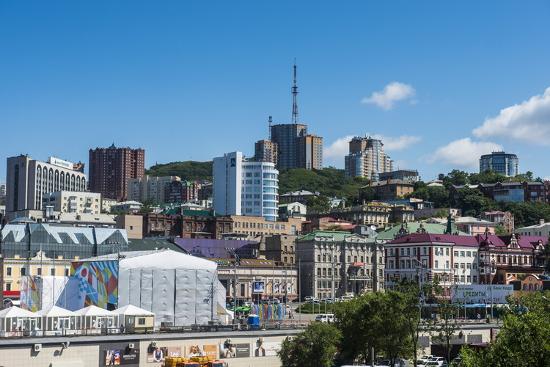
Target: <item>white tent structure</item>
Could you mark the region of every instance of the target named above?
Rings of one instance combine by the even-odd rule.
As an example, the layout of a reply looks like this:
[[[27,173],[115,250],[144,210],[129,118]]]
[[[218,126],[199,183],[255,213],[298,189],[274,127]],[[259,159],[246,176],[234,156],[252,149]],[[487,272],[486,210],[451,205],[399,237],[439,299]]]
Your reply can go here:
[[[77,317],[77,327],[82,333],[87,334],[114,333],[118,332],[118,316],[112,312],[92,305],[73,312]]]
[[[57,335],[75,335],[78,331],[80,322],[80,316],[78,316],[73,312],[57,306],[51,306],[36,312],[36,315],[41,317],[43,326],[42,330],[43,334],[48,336]]]
[[[155,314],[151,312],[132,305],[127,305],[112,311],[113,313],[118,315],[119,323],[124,326],[125,331],[128,332],[151,331],[154,327],[154,322]]]
[[[4,337],[16,336],[33,335],[38,334],[41,328],[41,318],[34,313],[15,306],[10,307],[0,311],[0,335]]]

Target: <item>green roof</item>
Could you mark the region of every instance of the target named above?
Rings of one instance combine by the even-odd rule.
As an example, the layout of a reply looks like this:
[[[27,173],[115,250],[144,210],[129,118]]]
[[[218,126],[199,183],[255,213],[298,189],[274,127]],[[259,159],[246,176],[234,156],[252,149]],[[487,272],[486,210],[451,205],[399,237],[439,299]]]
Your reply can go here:
[[[427,233],[438,234],[444,234],[446,229],[446,224],[431,223],[417,222],[409,222],[403,225],[407,229],[409,233],[417,233],[417,231],[420,227],[421,224]],[[380,240],[393,240],[399,232],[402,226],[402,224],[397,224],[390,228],[383,231],[378,234],[377,239]],[[465,233],[459,231],[454,223],[452,225],[452,232],[454,233],[458,232],[459,235],[468,235]]]
[[[343,231],[327,231],[317,230],[319,231],[314,231],[297,238],[296,242],[305,241],[309,241],[314,240],[315,237],[334,237],[335,241],[343,241],[345,238],[354,235],[349,232]]]
[[[187,216],[208,216],[206,217],[212,216],[212,213],[208,210],[183,210],[182,213],[182,215]]]

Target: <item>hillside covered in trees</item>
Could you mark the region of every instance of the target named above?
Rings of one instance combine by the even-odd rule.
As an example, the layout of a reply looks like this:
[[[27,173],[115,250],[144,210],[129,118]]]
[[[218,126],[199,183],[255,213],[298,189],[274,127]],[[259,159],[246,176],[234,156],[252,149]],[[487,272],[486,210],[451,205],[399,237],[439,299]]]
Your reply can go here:
[[[185,180],[212,180],[212,161],[201,162],[195,161],[183,161],[179,162],[173,162],[162,164],[157,164],[152,166],[146,170],[146,174],[153,176],[178,176]]]

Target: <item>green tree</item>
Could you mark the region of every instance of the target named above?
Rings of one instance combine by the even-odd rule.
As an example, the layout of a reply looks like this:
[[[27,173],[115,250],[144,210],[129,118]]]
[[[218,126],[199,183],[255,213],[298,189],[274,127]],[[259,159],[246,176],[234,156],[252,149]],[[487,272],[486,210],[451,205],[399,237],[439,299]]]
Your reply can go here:
[[[466,347],[461,352],[465,367],[499,367],[503,366],[526,367],[547,367],[550,363],[550,292],[545,292],[530,292],[509,300],[510,311],[505,314],[502,327],[495,341],[485,350],[474,350]]]
[[[309,325],[306,330],[292,338],[287,337],[282,343],[281,350],[277,353],[280,359],[283,367],[328,367],[332,366],[340,342],[341,336],[340,332],[337,328],[330,324],[316,322]]]
[[[484,211],[492,210],[496,207],[495,203],[490,199],[484,196],[479,190],[470,188],[469,187],[465,187],[458,190],[457,195],[455,198],[457,207],[462,209],[463,215],[470,216],[478,216]]]
[[[325,197],[327,196],[320,195],[320,196],[310,198],[307,200],[307,204],[308,212],[311,211],[319,213],[325,213],[329,212],[331,208],[329,198]]]
[[[402,292],[391,291],[365,294],[350,301],[337,304],[335,309],[336,325],[341,331],[343,337],[340,352],[341,362],[352,363],[358,361],[368,363],[377,352],[381,353],[393,363],[399,357],[408,358],[412,353],[412,345],[407,324],[405,311],[407,306],[405,301],[406,297]]]
[[[437,322],[434,322],[432,330],[434,333],[434,340],[444,344],[447,358],[447,362],[450,362],[451,350],[451,341],[456,332],[460,327],[457,318],[459,310],[458,306],[445,299],[441,299],[438,305],[438,318]]]

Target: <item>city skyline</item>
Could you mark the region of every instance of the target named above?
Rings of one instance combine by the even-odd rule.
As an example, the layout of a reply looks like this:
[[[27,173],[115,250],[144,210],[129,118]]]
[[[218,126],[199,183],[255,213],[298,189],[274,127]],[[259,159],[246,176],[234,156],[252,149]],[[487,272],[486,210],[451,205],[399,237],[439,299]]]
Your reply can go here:
[[[497,149],[519,155],[521,173],[529,170],[544,178],[550,177],[544,158],[550,132],[550,93],[546,62],[550,52],[538,45],[550,36],[546,23],[550,6],[542,1],[525,4],[502,2],[443,4],[432,2],[421,4],[350,4],[335,11],[328,5],[280,4],[276,7],[266,4],[222,5],[213,10],[204,5],[168,3],[158,6],[135,3],[54,6],[31,2],[0,5],[0,38],[6,55],[0,59],[0,124],[11,136],[1,142],[0,182],[6,182],[6,158],[23,153],[41,161],[52,155],[72,161],[87,161],[88,149],[112,144],[144,148],[147,152],[145,165],[184,160],[207,161],[226,152],[240,150],[250,157],[254,156],[254,142],[268,135],[268,116],[272,115],[275,123],[291,123],[292,61],[297,58],[300,120],[324,139],[324,166],[343,168],[349,136],[369,134],[382,139],[385,149],[395,162],[395,168],[417,169],[425,180],[455,168],[477,172],[479,156]],[[52,135],[61,139],[63,144],[47,143]],[[301,25],[288,27],[295,20]],[[247,23],[246,27],[230,26]]]

